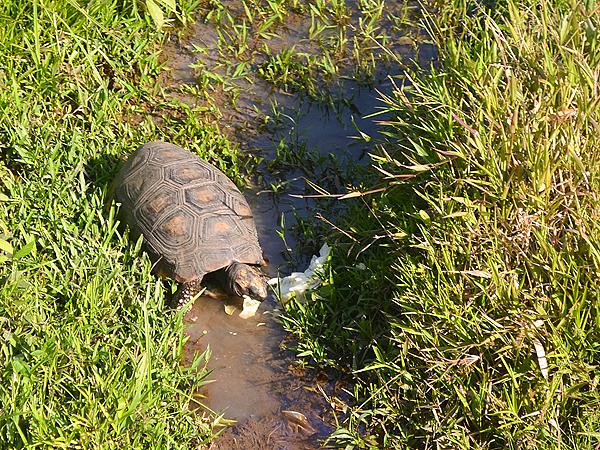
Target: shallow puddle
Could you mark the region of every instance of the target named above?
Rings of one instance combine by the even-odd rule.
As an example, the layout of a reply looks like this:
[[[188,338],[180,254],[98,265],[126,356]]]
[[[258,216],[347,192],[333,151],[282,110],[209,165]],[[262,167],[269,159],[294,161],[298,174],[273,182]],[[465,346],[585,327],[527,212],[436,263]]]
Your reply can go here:
[[[172,70],[161,81],[169,95],[194,106],[209,103],[221,128],[245,149],[262,155],[265,161],[262,183],[280,186],[280,190],[254,186],[245,192],[254,214],[262,247],[269,262],[269,275],[287,274],[293,270],[304,270],[304,258],[294,258],[296,244],[287,232],[285,244],[278,233],[282,216],[287,227],[294,223],[296,215],[305,216],[309,210],[314,214],[314,201],[291,197],[286,194],[312,194],[304,179],[327,178],[327,188],[333,193],[344,192],[344,181],[336,182],[335,167],[346,168],[368,163],[368,153],[381,137],[377,121],[386,118],[378,115],[382,109],[381,96],[390,94],[402,71],[400,67],[378,67],[368,87],[346,75],[338,79],[329,102],[318,102],[282,91],[256,76],[238,78],[228,81],[237,87],[235,103],[223,89],[212,90],[210,99],[193,96],[193,88],[199,80],[203,67],[225,78],[228,73],[219,50],[219,36],[213,24],[199,20],[181,41],[175,37],[166,45],[167,66]],[[335,381],[323,375],[298,373],[293,364],[293,355],[280,349],[280,345],[286,336],[275,320],[277,305],[272,297],[265,301],[255,317],[245,320],[238,318],[239,308],[232,316],[225,313],[225,305],[237,301],[212,291],[197,300],[186,316],[187,330],[190,337],[186,349],[188,355],[210,348],[211,383],[205,385],[200,393],[207,408],[237,422],[235,426],[226,428],[210,447],[216,449],[315,449],[333,430],[333,416],[339,416],[344,403],[333,400],[343,394]],[[310,18],[291,13],[267,43],[272,55],[287,48],[307,53],[320,51],[309,39]],[[235,16],[244,15],[239,1],[220,2]],[[410,48],[399,41],[394,46],[397,53],[413,57]],[[276,149],[284,145],[288,150],[292,160],[282,162]],[[435,57],[433,49],[423,46],[422,53],[427,60]],[[253,64],[260,65],[262,56],[258,53]],[[394,27],[392,22],[384,22],[381,26]],[[361,133],[371,139],[356,139]]]
[[[304,448],[318,448],[318,439],[325,437],[333,430],[326,424],[331,420],[317,386],[330,392],[332,388],[327,380],[321,380],[289,372],[294,357],[279,348],[284,336],[283,332],[273,319],[274,301],[266,300],[255,317],[244,320],[238,317],[239,310],[230,316],[225,313],[224,305],[231,300],[219,295],[206,295],[198,299],[186,316],[189,337],[187,352],[202,351],[210,347],[211,353],[209,368],[214,371],[210,377],[214,381],[203,387],[199,394],[204,397],[203,402],[207,407],[229,419],[237,421],[238,425],[225,431],[220,439],[216,440],[214,448],[249,448],[250,442],[261,443],[257,448],[287,449]],[[237,440],[240,446],[232,446]]]

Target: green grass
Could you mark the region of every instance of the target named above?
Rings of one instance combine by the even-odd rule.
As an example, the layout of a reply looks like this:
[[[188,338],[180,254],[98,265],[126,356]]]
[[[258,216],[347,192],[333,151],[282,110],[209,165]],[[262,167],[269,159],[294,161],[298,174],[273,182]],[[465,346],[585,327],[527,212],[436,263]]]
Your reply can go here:
[[[165,311],[165,290],[171,289],[150,274],[151,263],[118,224],[116,205],[106,205],[108,188],[122,157],[144,142],[158,138],[175,142],[214,162],[240,184],[257,159],[239,154],[237,145],[221,132],[223,109],[232,106],[241,93],[235,81],[263,79],[275,87],[331,105],[340,76],[369,84],[381,63],[414,67],[386,102],[391,119],[382,124],[387,138],[375,154],[375,170],[355,189],[386,188],[383,192],[345,201],[347,212],[336,224],[343,229],[334,242],[334,259],[324,286],[304,304],[291,304],[285,324],[296,335],[299,354],[316,364],[337,368],[347,381],[351,400],[331,441],[352,448],[596,448],[600,426],[598,379],[600,325],[597,283],[600,263],[598,219],[598,128],[599,20],[594,1],[500,2],[484,5],[464,0],[430,6],[436,14],[425,21],[441,52],[436,66],[421,70],[402,59],[427,37],[412,28],[417,8],[377,0],[243,1],[236,3],[181,1],[169,20],[183,22],[200,6],[205,20],[217,27],[217,65],[199,64],[198,84],[189,90],[210,104],[192,107],[164,93],[155,81],[163,71],[159,56],[164,35],[137,1],[7,0],[0,5],[0,392],[0,448],[191,448],[211,439],[211,424],[190,410],[191,395],[205,377],[202,356],[187,368],[181,362],[184,338],[181,315]],[[306,172],[326,164],[294,140],[283,141],[271,169],[285,171],[303,159]],[[284,28],[296,18],[311,18],[301,45],[286,45]],[[535,348],[544,348],[548,365],[548,380],[540,368]],[[313,243],[321,243],[312,226],[300,220]],[[224,91],[231,103],[219,103],[217,92]]]
[[[150,273],[151,263],[118,224],[115,204],[105,209],[107,188],[124,156],[146,141],[160,139],[179,143],[214,162],[239,183],[252,159],[239,157],[236,147],[214,125],[201,122],[195,109],[166,98],[155,81],[162,69],[158,56],[163,36],[137,2],[8,0],[0,4],[0,240],[0,448],[191,448],[210,438],[211,424],[190,410],[191,396],[206,375],[201,357],[185,368],[181,360],[184,340],[182,315],[165,309],[165,285]],[[183,20],[196,5],[193,1],[180,1],[176,16]]]
[[[413,71],[385,103],[393,118],[383,125],[387,139],[375,156],[374,181],[385,192],[359,198],[337,225],[344,229],[333,244],[334,260],[325,284],[303,305],[291,304],[285,324],[298,338],[298,352],[320,365],[332,366],[347,374],[350,382],[350,414],[341,417],[335,441],[362,448],[598,448],[600,424],[598,377],[600,329],[598,277],[600,264],[599,191],[598,75],[600,70],[598,5],[594,2],[498,2],[490,9],[465,0],[436,5],[436,14],[427,20],[440,50],[439,62],[428,71]],[[535,347],[543,346],[548,364],[548,379],[541,372]]]

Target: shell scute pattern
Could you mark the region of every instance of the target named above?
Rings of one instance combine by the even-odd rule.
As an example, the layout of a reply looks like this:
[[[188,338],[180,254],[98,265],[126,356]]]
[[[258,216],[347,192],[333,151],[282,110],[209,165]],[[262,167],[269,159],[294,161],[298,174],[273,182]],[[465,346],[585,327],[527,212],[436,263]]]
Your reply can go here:
[[[200,184],[198,185],[206,184],[212,181],[210,169],[196,162],[188,162],[184,164],[177,160],[176,165],[168,166],[166,179],[183,186],[188,186],[191,184]]]
[[[239,198],[239,196],[231,195],[227,200],[228,206],[238,215],[243,218],[252,218],[252,213],[249,207],[244,198]]]
[[[263,260],[251,211],[245,199],[234,183],[215,167],[183,149],[171,144],[158,142],[144,145],[130,156],[117,178],[117,199],[122,203],[126,218],[134,232],[143,234],[146,247],[156,264],[157,272],[181,282],[192,281],[208,273],[225,267],[235,261],[250,264],[261,264]]]
[[[160,167],[155,165],[143,162],[137,166],[124,186],[125,193],[128,198],[137,198],[142,200],[144,196],[150,195],[154,191],[159,188],[158,184],[165,178]]]
[[[180,205],[179,197],[177,190],[171,188],[167,185],[161,184],[151,191],[134,211],[134,216],[141,230],[146,233],[153,232],[154,227]]]
[[[218,186],[213,184],[214,185],[196,186],[190,187],[185,189],[185,200],[187,204],[196,210],[201,214],[207,210],[215,210],[225,203],[225,193]]]
[[[181,164],[181,162],[188,160],[193,160],[193,154],[181,152],[176,146],[170,147],[172,144],[166,146],[161,142],[153,142],[143,145],[145,155],[150,162],[155,162],[163,166],[173,164]]]
[[[189,247],[193,247],[195,235],[195,229],[194,225],[195,219],[193,214],[182,208],[172,212],[159,222],[156,225],[153,230],[153,235],[157,241],[162,245],[159,248],[161,254],[167,255],[173,253],[174,255],[185,250]]]
[[[240,244],[239,244],[233,248],[233,252],[238,258],[243,259],[250,259],[254,257],[255,253],[255,249],[254,249],[252,244],[245,242]]]
[[[202,235],[204,240],[214,243],[213,246],[217,246],[223,244],[231,246],[243,232],[237,225],[236,220],[230,216],[207,216],[202,221]]]

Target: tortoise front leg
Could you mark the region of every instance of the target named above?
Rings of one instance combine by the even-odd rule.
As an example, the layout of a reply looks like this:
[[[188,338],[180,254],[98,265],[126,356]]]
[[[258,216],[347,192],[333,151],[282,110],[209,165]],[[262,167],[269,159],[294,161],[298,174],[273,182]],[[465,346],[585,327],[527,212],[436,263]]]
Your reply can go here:
[[[203,278],[201,278],[185,283],[180,284],[176,292],[173,296],[171,304],[178,309],[180,308],[188,302],[202,290],[201,282]]]

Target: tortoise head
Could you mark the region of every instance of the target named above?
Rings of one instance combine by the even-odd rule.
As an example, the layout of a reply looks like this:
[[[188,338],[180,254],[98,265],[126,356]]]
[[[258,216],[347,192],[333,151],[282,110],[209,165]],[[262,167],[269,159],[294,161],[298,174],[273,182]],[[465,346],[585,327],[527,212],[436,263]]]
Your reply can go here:
[[[241,297],[247,295],[252,298],[261,301],[265,300],[268,294],[267,284],[265,275],[261,272],[259,268],[245,264],[235,262],[226,268],[226,286],[231,293]]]

